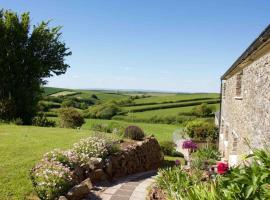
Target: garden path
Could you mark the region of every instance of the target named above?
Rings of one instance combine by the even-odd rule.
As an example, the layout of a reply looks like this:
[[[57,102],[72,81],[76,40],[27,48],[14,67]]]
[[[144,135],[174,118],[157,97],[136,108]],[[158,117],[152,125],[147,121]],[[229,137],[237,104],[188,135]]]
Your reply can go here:
[[[157,172],[155,171],[147,171],[149,172],[145,172],[139,173],[122,178],[118,180],[105,189],[100,195],[100,199],[105,200],[145,200],[147,196],[148,192],[148,188],[154,181],[153,177],[155,176]]]

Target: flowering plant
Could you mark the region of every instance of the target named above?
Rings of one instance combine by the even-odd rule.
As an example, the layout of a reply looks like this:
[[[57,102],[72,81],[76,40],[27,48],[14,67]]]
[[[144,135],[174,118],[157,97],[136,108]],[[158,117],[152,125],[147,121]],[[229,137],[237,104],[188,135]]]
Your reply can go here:
[[[182,147],[184,149],[197,149],[197,144],[190,140],[187,140],[183,142]]]
[[[84,139],[80,140],[78,143],[74,144],[73,149],[73,151],[77,154],[79,161],[86,164],[88,161],[90,157],[96,157],[105,158],[109,153],[108,145],[105,139],[103,138],[98,137],[94,136],[95,137],[91,137]]]
[[[227,173],[227,172],[229,169],[228,163],[222,162],[218,162],[217,165],[217,173],[219,174],[223,174]]]
[[[79,160],[78,155],[73,151],[71,150],[65,151],[58,149],[56,149],[52,151],[47,153],[43,156],[43,161],[52,162],[56,161],[59,162],[65,166],[71,168],[69,169],[74,169],[77,164],[78,166]]]
[[[43,161],[37,165],[31,170],[30,175],[31,178],[36,191],[41,200],[45,200],[54,199],[59,196],[65,194],[69,188],[73,185],[72,180],[70,168],[57,161],[47,162],[49,161]]]

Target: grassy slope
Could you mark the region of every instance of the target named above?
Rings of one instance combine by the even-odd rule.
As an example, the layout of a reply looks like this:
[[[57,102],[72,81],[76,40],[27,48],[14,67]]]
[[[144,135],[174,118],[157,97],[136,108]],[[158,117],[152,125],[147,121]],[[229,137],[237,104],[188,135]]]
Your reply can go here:
[[[43,87],[44,91],[43,95],[46,96],[56,93],[66,90],[68,89],[59,88],[49,87],[44,87],[44,89]]]
[[[186,113],[191,112],[194,107],[195,106],[188,106],[186,107],[173,108],[165,109],[155,110],[142,112],[134,113],[130,113],[126,116],[131,117],[132,117],[140,119],[148,119],[154,116],[163,116],[161,117],[168,116],[175,116],[179,114],[180,113]],[[219,104],[211,104],[217,109],[219,106]]]
[[[55,148],[69,148],[71,144],[77,141],[81,138],[89,136],[91,132],[86,130],[80,131],[70,129],[48,128],[22,126],[8,125],[0,125],[0,200],[11,199],[16,199],[20,200],[31,193],[33,190],[29,177],[29,171],[41,158],[43,154]]]
[[[96,123],[104,123],[117,122],[126,126],[131,125],[136,125],[140,127],[144,130],[146,134],[150,135],[152,134],[160,141],[168,140],[171,141],[172,139],[172,133],[177,129],[182,127],[176,125],[158,124],[140,123],[135,123],[113,120],[108,120],[90,119],[86,119],[86,123],[84,124],[82,128],[85,129],[90,129],[91,126]]]
[[[197,93],[195,94],[181,94],[169,95],[163,96],[165,95],[158,96],[154,96],[146,98],[138,99],[135,100],[136,103],[152,103],[150,102],[158,103],[174,101],[181,100],[189,99],[200,98],[219,98],[219,94],[215,93]]]
[[[79,131],[71,129],[53,128],[46,128],[27,126],[4,125],[0,125],[0,200],[15,199],[23,199],[34,191],[29,178],[29,171],[41,158],[43,154],[56,148],[69,148],[70,146],[81,138],[89,136],[93,132],[89,131],[91,124],[99,122],[103,122],[106,123],[111,121],[109,120],[99,120],[87,119],[83,129]],[[127,125],[134,124],[142,127],[147,134],[154,134],[158,140],[171,140],[171,135],[175,129],[179,128],[179,126],[158,124],[134,123],[130,123],[119,121],[115,121]]]

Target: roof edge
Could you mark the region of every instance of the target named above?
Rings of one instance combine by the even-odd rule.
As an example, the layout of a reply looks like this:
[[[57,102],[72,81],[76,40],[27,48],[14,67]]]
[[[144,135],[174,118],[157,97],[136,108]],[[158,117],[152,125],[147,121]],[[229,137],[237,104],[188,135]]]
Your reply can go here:
[[[224,75],[221,76],[221,80],[224,80],[227,75],[228,75],[240,64],[255,51],[264,43],[270,38],[270,23],[264,30],[251,44],[242,54],[233,64],[224,74]]]

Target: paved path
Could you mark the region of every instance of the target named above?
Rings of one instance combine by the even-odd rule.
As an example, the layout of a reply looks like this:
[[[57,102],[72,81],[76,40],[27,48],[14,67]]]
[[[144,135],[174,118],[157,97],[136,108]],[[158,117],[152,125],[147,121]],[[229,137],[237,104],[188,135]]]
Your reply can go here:
[[[156,175],[156,171],[150,171],[146,172],[140,173],[123,178],[119,179],[115,184],[108,188],[103,192],[102,191],[101,198],[103,200],[145,200],[147,196],[148,188],[154,181],[153,177]]]

